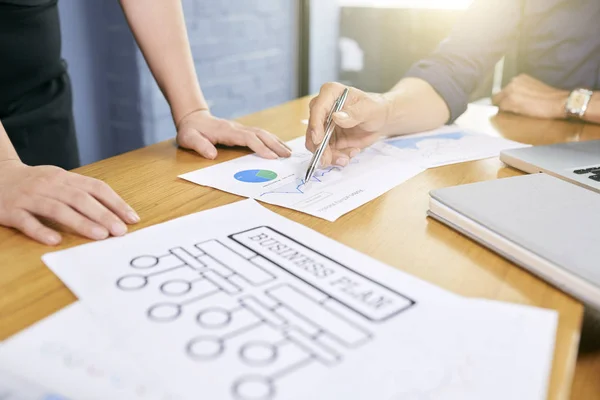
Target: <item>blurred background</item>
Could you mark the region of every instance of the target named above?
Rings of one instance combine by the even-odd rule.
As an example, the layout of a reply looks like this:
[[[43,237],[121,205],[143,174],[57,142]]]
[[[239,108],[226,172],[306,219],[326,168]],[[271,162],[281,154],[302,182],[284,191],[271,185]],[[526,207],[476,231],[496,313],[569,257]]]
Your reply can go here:
[[[369,91],[385,91],[394,85],[414,62],[430,53],[448,33],[472,0],[183,0],[187,26],[199,80],[213,113],[219,117],[234,118],[265,109],[308,94],[316,93],[322,84],[329,81],[338,81]],[[63,40],[63,56],[67,61],[73,82],[75,115],[82,164],[86,164],[146,145],[174,137],[175,132],[169,108],[153,79],[129,30],[117,1],[95,0],[60,0],[60,8]],[[486,97],[491,92],[492,82],[491,76],[475,97]]]

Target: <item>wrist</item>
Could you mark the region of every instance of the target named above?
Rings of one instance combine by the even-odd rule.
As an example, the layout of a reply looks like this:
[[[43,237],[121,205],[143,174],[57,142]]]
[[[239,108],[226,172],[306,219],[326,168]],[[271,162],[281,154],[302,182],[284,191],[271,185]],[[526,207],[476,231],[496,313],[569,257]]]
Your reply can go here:
[[[208,116],[212,116],[208,107],[200,107],[195,109],[194,109],[179,117],[175,117],[175,114],[173,114],[174,122],[177,129],[179,129],[180,125],[188,118],[194,115],[200,114],[200,113]]]
[[[562,93],[555,99],[553,107],[554,111],[553,112],[553,118],[559,120],[565,120],[569,118],[567,110],[567,103],[569,95],[569,92]]]
[[[169,102],[174,123],[177,127],[183,119],[196,112],[202,111],[206,112],[210,112],[208,104],[201,94],[197,96],[193,96],[193,99],[185,99],[182,101],[178,102],[174,100]]]
[[[10,158],[0,159],[0,170],[7,168],[19,166],[25,166],[25,165],[18,157],[16,158]]]
[[[383,130],[385,134],[390,134],[396,130],[398,126],[401,126],[402,122],[405,118],[405,110],[408,108],[405,106],[406,100],[406,96],[397,91],[392,91],[381,94],[383,111],[385,116],[385,122]]]

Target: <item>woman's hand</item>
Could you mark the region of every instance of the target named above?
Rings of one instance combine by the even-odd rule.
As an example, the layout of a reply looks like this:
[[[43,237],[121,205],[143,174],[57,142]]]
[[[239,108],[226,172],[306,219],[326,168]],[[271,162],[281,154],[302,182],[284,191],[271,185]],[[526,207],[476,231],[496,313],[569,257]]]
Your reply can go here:
[[[228,146],[245,146],[256,152],[259,156],[269,159],[274,159],[291,156],[291,149],[276,136],[260,128],[248,127],[238,123],[214,117],[208,111],[202,110],[185,116],[177,125],[177,142],[181,147],[193,150],[209,159],[215,159],[217,154],[216,144],[220,144]]]
[[[336,126],[328,146],[324,152],[320,162],[323,167],[332,164],[346,166],[352,157],[356,156],[361,150],[373,144],[382,136],[382,132],[387,123],[390,110],[391,102],[384,95],[367,93],[351,87],[342,111],[334,114],[333,119]],[[325,137],[325,124],[332,107],[339,96],[343,93],[345,86],[338,83],[328,83],[323,86],[318,96],[313,99],[310,104],[310,117],[306,137],[306,146],[309,151],[314,152]]]
[[[90,239],[101,240],[111,235],[118,236],[124,235],[127,231],[126,223],[132,224],[139,222],[139,216],[105,183],[99,180],[69,172],[57,167],[49,166],[30,167],[17,160],[0,161],[0,225],[16,228],[36,241],[49,245],[58,245],[61,241],[61,234],[45,225],[37,218],[42,217],[59,223]]]

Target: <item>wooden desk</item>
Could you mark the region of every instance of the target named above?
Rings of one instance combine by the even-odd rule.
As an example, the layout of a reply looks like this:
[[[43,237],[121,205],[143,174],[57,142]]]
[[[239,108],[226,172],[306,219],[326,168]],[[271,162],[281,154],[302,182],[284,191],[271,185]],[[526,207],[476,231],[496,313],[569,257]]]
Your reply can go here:
[[[429,190],[436,188],[517,175],[517,171],[505,167],[496,158],[428,170],[370,203],[332,223],[290,210],[274,206],[268,208],[400,269],[462,295],[497,299],[555,309],[560,313],[559,327],[550,387],[550,399],[569,399],[578,348],[583,308],[580,303],[484,248],[433,220],[426,218]],[[105,180],[141,214],[142,222],[132,229],[136,230],[184,215],[237,201],[239,197],[189,183],[176,178],[180,174],[208,166],[214,163],[177,148],[171,140],[80,168],[77,172]],[[53,249],[34,243],[15,231],[0,227],[0,339],[4,339],[75,300],[74,295],[41,263],[40,256]],[[533,121],[509,115],[492,117],[488,108],[473,107],[460,121],[462,125],[512,139],[536,144],[572,140],[600,138],[600,128],[562,122]],[[300,121],[307,117],[308,99],[302,99],[243,118],[241,122],[263,127],[288,139],[304,134],[305,128]],[[221,149],[218,163],[247,153],[245,149]],[[85,239],[67,234],[60,249],[84,243]],[[600,398],[600,389],[597,384],[590,393]],[[585,375],[587,359],[581,364]]]

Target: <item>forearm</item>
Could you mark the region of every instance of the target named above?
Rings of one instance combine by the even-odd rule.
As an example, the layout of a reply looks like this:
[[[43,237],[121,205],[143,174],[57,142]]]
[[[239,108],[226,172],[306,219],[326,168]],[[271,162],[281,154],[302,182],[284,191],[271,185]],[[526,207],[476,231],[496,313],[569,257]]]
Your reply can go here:
[[[198,82],[187,34],[182,7],[180,0],[121,0],[121,4],[129,24],[149,66],[160,88],[170,105],[172,114],[176,124],[189,113],[199,109],[206,109],[207,105]]]
[[[0,123],[0,162],[8,160],[18,160],[20,159],[5,130],[1,122]]]
[[[592,97],[585,114],[583,118],[585,121],[597,124],[600,124],[600,91],[595,91]]]
[[[481,80],[493,67],[514,41],[520,23],[522,0],[475,0],[449,35],[431,55],[415,63],[407,72],[404,79],[391,91],[395,104],[391,126],[399,133],[409,133],[438,127],[448,122],[452,122],[465,112],[470,96]]]
[[[435,129],[447,123],[450,117],[450,112],[446,103],[427,81],[416,78],[405,78],[398,83],[392,90],[384,95],[390,102],[391,106],[388,115],[385,133],[389,135],[395,135],[412,133]]]

